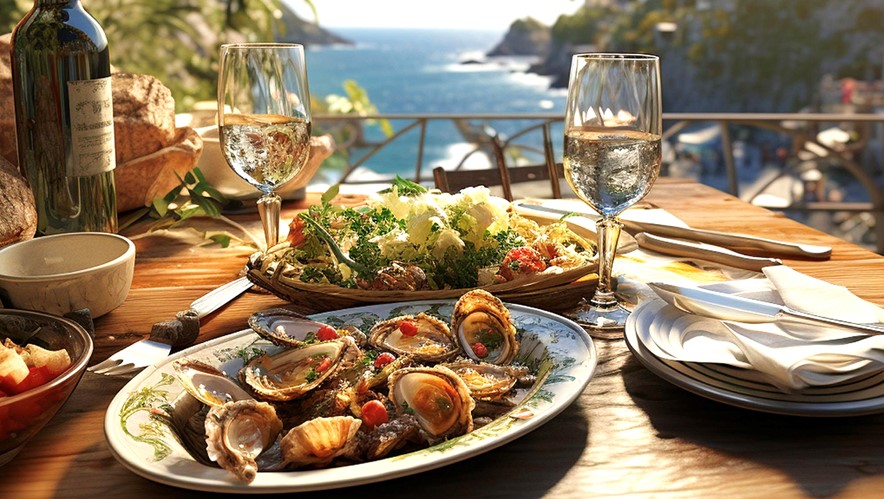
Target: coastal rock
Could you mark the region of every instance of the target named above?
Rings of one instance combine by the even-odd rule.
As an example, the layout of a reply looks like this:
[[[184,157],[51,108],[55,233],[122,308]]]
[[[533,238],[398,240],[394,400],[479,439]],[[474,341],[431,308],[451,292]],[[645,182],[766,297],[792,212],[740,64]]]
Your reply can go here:
[[[276,30],[275,38],[277,42],[296,43],[302,44],[306,46],[313,45],[353,45],[353,42],[338,35],[300,17],[292,10],[283,3],[279,5],[282,15],[280,25]]]
[[[545,57],[549,52],[552,38],[550,28],[536,19],[529,17],[524,19],[517,20],[512,23],[503,40],[488,53],[488,57],[521,55]]]

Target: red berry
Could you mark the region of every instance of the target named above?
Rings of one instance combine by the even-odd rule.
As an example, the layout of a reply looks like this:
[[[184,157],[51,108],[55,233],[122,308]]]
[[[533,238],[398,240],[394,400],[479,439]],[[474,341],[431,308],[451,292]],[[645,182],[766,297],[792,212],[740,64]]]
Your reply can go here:
[[[362,405],[361,409],[363,422],[370,428],[372,428],[389,421],[388,411],[382,402],[378,400],[371,400]]]
[[[336,330],[332,327],[327,325],[323,325],[318,331],[316,337],[321,341],[327,341],[337,339],[339,335]]]
[[[403,336],[411,337],[416,335],[418,331],[418,328],[416,323],[410,320],[404,320],[399,322],[398,328]]]
[[[381,368],[394,361],[396,356],[388,352],[383,352],[375,359],[374,364],[375,367]]]
[[[488,354],[488,349],[484,344],[480,342],[476,342],[471,347],[476,356],[480,358],[485,358]]]

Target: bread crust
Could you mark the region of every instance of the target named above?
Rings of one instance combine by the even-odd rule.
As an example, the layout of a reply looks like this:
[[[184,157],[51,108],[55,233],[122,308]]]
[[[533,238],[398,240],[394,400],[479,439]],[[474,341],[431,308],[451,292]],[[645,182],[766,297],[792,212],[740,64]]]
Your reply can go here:
[[[17,167],[0,157],[0,183],[3,187],[0,191],[0,247],[21,241],[30,239],[34,237],[37,225],[37,214],[33,194],[24,178],[19,172]]]

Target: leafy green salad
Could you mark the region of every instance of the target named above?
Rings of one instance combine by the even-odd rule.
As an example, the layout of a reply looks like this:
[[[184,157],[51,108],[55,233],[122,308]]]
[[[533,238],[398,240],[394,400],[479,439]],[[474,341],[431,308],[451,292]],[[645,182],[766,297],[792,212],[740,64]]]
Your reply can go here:
[[[325,283],[355,288],[359,278],[365,279],[397,262],[418,266],[426,275],[427,289],[469,288],[512,279],[513,271],[530,268],[532,272],[554,272],[588,264],[595,256],[595,245],[572,233],[562,221],[542,226],[511,211],[506,200],[492,196],[486,187],[467,188],[455,194],[432,191],[405,179],[397,178],[390,188],[372,195],[360,207],[344,207],[330,204],[338,192],[336,186],[324,194],[320,205],[314,205],[291,221],[288,239],[289,247],[284,258],[302,282]],[[529,266],[521,263],[529,253],[537,262]]]

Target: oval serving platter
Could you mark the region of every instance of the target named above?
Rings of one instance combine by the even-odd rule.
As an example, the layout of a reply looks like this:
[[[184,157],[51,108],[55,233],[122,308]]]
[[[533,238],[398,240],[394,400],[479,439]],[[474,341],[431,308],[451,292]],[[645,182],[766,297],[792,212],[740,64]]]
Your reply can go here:
[[[235,493],[295,492],[339,488],[386,480],[438,468],[494,449],[540,427],[572,403],[590,382],[597,364],[597,355],[591,339],[578,324],[554,314],[521,305],[507,304],[517,328],[521,345],[518,360],[531,366],[538,374],[538,383],[524,394],[520,403],[509,413],[468,434],[448,440],[434,446],[376,461],[325,469],[281,472],[260,472],[251,484],[240,483],[225,470],[200,464],[191,457],[162,422],[150,417],[151,409],[170,403],[183,389],[173,373],[172,362],[183,357],[193,358],[214,365],[231,375],[241,367],[243,359],[258,349],[270,352],[278,349],[250,330],[239,331],[184,350],[145,370],[130,381],[112,400],[105,417],[105,433],[112,453],[126,467],[138,475],[160,483],[195,490]],[[367,330],[374,322],[404,314],[428,313],[449,321],[454,300],[425,301],[379,304],[313,315],[313,319],[336,326],[353,325]]]

